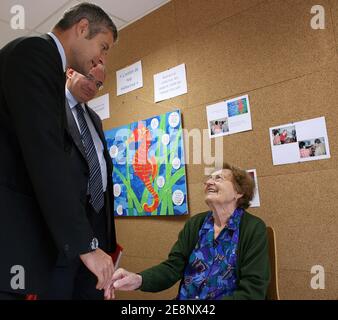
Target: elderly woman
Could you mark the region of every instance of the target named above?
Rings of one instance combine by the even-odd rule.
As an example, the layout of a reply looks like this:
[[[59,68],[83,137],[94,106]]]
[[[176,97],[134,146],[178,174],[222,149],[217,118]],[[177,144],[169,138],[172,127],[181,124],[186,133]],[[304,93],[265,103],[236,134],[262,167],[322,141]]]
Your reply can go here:
[[[189,219],[180,233],[177,241],[170,252],[167,260],[138,274],[132,273],[122,269],[118,269],[113,276],[115,290],[133,290],[138,289],[149,292],[157,292],[173,286],[177,281],[181,280],[177,299],[265,299],[270,277],[267,234],[264,222],[260,219],[245,211],[254,193],[254,181],[247,172],[238,168],[225,164],[222,170],[216,171],[206,180],[204,189],[205,195],[205,200],[211,211],[198,214]]]

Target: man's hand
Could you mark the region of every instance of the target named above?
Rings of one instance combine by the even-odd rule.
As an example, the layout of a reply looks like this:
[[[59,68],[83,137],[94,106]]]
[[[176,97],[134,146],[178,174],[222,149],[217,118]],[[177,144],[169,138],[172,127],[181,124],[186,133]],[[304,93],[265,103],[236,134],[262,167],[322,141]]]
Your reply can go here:
[[[89,253],[80,255],[80,258],[85,265],[98,279],[97,286],[96,284],[96,289],[100,290],[104,289],[109,288],[110,284],[111,284],[112,278],[114,271],[114,265],[111,257],[99,248]]]
[[[119,268],[114,272],[110,286],[105,288],[105,295],[104,293],[105,300],[110,300],[115,299],[115,290],[128,291],[130,291],[138,289],[142,284],[142,278],[139,274],[133,273],[121,268]]]

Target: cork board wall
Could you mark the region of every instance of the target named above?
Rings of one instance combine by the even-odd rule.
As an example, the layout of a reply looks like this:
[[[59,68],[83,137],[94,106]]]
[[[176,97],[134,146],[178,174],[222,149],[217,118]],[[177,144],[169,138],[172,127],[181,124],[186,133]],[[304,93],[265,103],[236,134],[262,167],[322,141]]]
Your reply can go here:
[[[261,207],[248,210],[276,229],[279,266],[280,294],[282,299],[338,299],[338,201],[338,141],[338,58],[337,54],[338,16],[338,2],[329,0],[174,0],[120,31],[120,38],[108,60],[108,75],[103,93],[110,93],[110,118],[103,122],[105,130],[180,108],[182,112],[184,129],[207,129],[205,105],[249,93],[253,127],[251,131],[223,137],[223,156],[226,161],[246,169],[257,168]],[[125,249],[120,265],[131,271],[137,272],[160,262],[166,257],[188,217],[157,217],[116,218],[118,241]],[[268,128],[282,124],[315,118],[325,115],[332,159],[273,167]],[[186,63],[188,88],[188,94],[154,104],[153,75],[182,63]],[[190,216],[208,209],[204,203],[202,185],[205,164],[194,164],[190,162],[187,166],[187,176]],[[144,87],[121,96],[116,96],[116,71],[133,63],[142,59]],[[178,285],[160,293],[121,292],[116,296],[121,299],[170,299],[176,296]],[[310,287],[311,267],[319,264],[325,268],[325,290],[314,290]],[[325,8],[325,30],[313,30],[310,25],[311,17],[311,7],[320,4]],[[193,154],[193,144],[191,140],[187,151],[191,159]]]

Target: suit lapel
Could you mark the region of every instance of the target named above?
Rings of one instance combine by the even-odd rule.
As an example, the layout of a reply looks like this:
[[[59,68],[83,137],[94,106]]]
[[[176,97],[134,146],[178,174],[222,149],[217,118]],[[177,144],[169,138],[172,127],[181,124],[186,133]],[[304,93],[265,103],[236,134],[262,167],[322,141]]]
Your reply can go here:
[[[86,109],[89,115],[100,138],[103,144],[104,144],[105,139],[104,134],[102,128],[101,121],[98,115],[90,108],[89,108],[87,104],[85,104]]]
[[[75,144],[82,155],[85,161],[87,162],[85,151],[83,144],[81,140],[80,132],[79,131],[75,120],[73,114],[71,110],[68,102],[66,98],[66,113],[68,126],[69,132]]]
[[[108,176],[111,176],[112,172],[112,161],[109,153],[107,147],[106,141],[102,127],[101,121],[98,115],[90,108],[85,104],[86,109],[90,117],[99,136],[103,145],[104,149],[104,156],[107,166],[108,172]]]
[[[116,248],[116,240],[115,225],[114,220],[112,217],[113,213],[112,208],[114,207],[113,202],[114,204],[114,197],[112,187],[112,171],[113,169],[112,160],[108,151],[106,141],[102,127],[101,121],[98,115],[91,109],[85,104],[86,109],[99,136],[103,145],[104,151],[104,157],[106,162],[107,170],[107,176],[108,182],[107,180],[106,205],[107,231],[108,245],[108,252],[114,252]]]

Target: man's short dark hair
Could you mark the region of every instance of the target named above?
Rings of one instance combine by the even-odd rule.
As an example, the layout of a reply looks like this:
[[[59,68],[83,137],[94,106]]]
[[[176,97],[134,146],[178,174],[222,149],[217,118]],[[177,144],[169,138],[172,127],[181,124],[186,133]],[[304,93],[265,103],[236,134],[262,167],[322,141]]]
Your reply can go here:
[[[112,32],[114,40],[115,42],[118,36],[117,29],[114,23],[107,13],[103,9],[96,5],[91,3],[83,2],[67,10],[64,14],[60,21],[56,24],[54,28],[62,30],[67,30],[84,18],[89,21],[89,32],[88,39],[91,39],[99,33],[103,32],[107,29]]]

